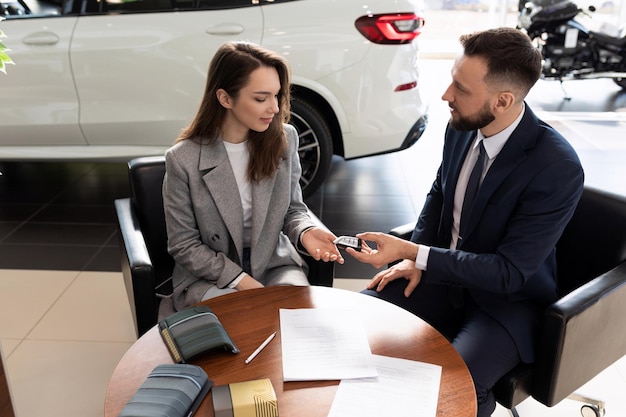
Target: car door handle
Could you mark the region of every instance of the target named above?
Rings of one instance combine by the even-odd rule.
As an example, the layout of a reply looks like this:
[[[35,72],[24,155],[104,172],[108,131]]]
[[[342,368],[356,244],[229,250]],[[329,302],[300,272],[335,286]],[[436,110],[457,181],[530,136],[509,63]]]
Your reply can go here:
[[[224,23],[226,24],[221,24],[210,27],[206,29],[206,33],[212,35],[236,35],[242,33],[245,29],[244,27],[238,24],[230,23]]]
[[[59,37],[55,33],[49,32],[38,32],[26,36],[23,40],[23,43],[30,45],[53,45],[59,42]]]

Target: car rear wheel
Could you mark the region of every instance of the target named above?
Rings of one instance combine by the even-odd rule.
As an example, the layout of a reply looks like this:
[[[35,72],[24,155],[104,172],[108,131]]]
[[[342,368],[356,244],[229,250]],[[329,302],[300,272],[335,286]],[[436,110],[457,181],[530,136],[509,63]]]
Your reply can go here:
[[[328,172],[332,160],[333,150],[330,129],[319,112],[310,104],[306,101],[302,99],[294,97],[291,103],[291,118],[290,122],[296,129],[299,135],[299,154],[302,171],[300,182],[303,192],[305,198],[313,194],[321,185],[324,181]]]
[[[615,77],[614,82],[623,89],[626,89],[626,78],[616,78]]]

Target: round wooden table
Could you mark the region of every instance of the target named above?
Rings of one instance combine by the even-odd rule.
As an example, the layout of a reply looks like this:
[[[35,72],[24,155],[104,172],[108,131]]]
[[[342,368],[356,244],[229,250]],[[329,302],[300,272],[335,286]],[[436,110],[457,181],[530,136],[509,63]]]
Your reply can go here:
[[[270,378],[276,393],[279,413],[285,417],[326,417],[330,409],[339,381],[283,382],[279,319],[279,309],[316,308],[353,308],[362,317],[372,353],[436,364],[442,366],[441,382],[436,416],[444,417],[476,417],[477,405],[473,382],[464,362],[449,342],[435,329],[416,316],[392,304],[355,292],[324,287],[292,287],[282,286],[236,292],[205,301],[216,314],[241,352],[234,354],[221,350],[203,353],[191,361],[205,370],[215,385],[265,378]],[[116,417],[148,375],[159,364],[173,362],[155,326],[135,342],[122,358],[113,373],[106,392],[104,408],[104,417]],[[244,361],[268,335],[276,331],[276,338],[247,366]],[[210,392],[196,413],[197,417],[214,417],[212,398]]]

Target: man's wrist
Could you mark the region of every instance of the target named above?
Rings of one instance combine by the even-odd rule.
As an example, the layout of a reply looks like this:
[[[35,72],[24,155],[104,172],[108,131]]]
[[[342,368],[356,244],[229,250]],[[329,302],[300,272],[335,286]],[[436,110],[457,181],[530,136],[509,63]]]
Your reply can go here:
[[[406,241],[404,253],[402,257],[402,259],[407,259],[414,260],[416,259],[419,252],[419,245],[413,242],[407,241]]]

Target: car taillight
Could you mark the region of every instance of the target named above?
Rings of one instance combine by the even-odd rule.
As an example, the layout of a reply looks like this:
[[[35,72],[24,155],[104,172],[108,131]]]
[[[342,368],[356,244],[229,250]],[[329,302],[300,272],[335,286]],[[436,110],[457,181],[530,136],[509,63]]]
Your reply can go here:
[[[425,23],[424,18],[413,13],[399,13],[395,14],[383,14],[362,16],[355,21],[355,25],[359,32],[371,42],[379,44],[402,44],[409,43],[419,35]]]
[[[404,91],[410,90],[417,87],[417,82],[415,81],[413,81],[408,83],[402,84],[398,86],[394,89],[395,92]]]

